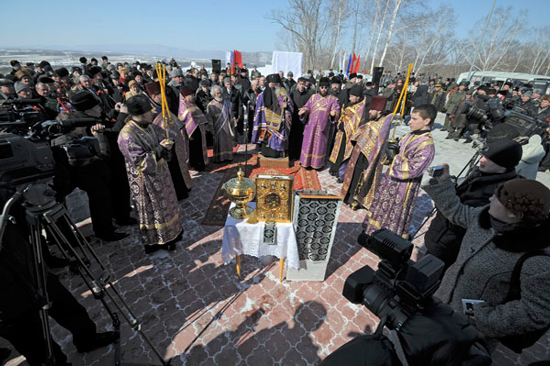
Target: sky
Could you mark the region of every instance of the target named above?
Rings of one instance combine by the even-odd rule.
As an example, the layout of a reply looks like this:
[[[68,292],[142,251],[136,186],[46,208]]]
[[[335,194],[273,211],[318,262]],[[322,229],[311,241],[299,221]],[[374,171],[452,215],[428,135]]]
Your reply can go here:
[[[0,27],[0,47],[36,46],[43,47],[62,45],[68,47],[74,46],[106,44],[159,44],[194,50],[220,50],[235,49],[247,52],[276,50],[280,27],[265,19],[265,15],[272,9],[283,8],[287,1],[259,0],[208,1],[170,0],[153,1],[133,0],[97,0],[93,2],[83,2],[72,0],[57,0],[49,1],[27,0],[23,3],[15,1],[1,1],[0,8],[4,14]],[[456,35],[461,38],[466,37],[470,28],[489,13],[493,0],[424,0],[433,8],[446,4],[454,8],[457,15]],[[527,10],[530,25],[537,26],[549,25],[550,0],[530,0],[521,2],[517,0],[497,0],[496,6],[511,7]]]

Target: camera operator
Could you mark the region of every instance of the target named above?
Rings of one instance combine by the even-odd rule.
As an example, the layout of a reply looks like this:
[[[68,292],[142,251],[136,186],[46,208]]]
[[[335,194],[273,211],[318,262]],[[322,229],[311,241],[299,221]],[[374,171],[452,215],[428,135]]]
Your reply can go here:
[[[472,207],[478,207],[487,205],[497,186],[506,181],[517,178],[515,168],[522,156],[522,147],[518,142],[508,139],[502,139],[489,144],[487,150],[482,152],[482,156],[479,162],[479,166],[460,183],[455,188],[456,194],[462,204]],[[455,262],[466,230],[460,226],[452,224],[439,210],[425,235],[425,245],[429,253],[443,260],[447,268]]]
[[[449,221],[466,229],[466,233],[460,247],[456,262],[448,268],[435,295],[458,312],[463,308],[462,299],[470,299],[484,301],[474,305],[470,317],[471,323],[488,338],[491,351],[496,348],[499,338],[510,336],[526,336],[534,332],[547,329],[550,324],[550,293],[547,289],[550,285],[550,257],[540,254],[528,258],[521,267],[518,299],[508,300],[513,269],[523,255],[549,246],[548,238],[550,226],[550,190],[540,182],[526,179],[513,179],[502,184],[496,189],[489,205],[482,207],[471,207],[461,203],[455,192],[453,183],[450,178],[448,166],[444,168],[443,175],[432,179],[424,188],[440,211]]]
[[[16,203],[8,213],[15,218],[15,224],[9,221],[3,236],[0,252],[0,291],[3,295],[0,299],[0,336],[7,340],[25,357],[30,366],[40,366],[46,364],[47,352],[46,340],[44,338],[39,309],[44,305],[44,297],[39,293],[34,275],[33,256],[30,243],[27,241],[28,233],[24,209],[21,205]],[[57,276],[47,272],[47,292],[51,306],[48,311],[49,315],[60,325],[69,330],[73,336],[73,342],[79,352],[88,352],[114,342],[119,337],[118,333],[112,332],[96,333],[96,326],[89,316],[85,309],[60,282]],[[52,341],[53,352],[56,361],[55,365],[70,365],[58,344]],[[4,205],[14,192],[6,189],[0,189],[0,208]]]
[[[468,321],[466,317],[438,300],[434,300],[426,305],[423,311],[413,314],[396,333],[397,338],[390,335],[390,338],[380,334],[360,336],[345,344],[332,353],[322,361],[321,366],[359,365],[364,366],[457,366],[461,365],[480,366],[486,366],[491,364],[491,359],[485,345],[483,337]]]
[[[471,118],[467,116],[466,117],[465,125],[459,126],[465,129],[463,136],[466,140],[465,139],[464,143],[468,143],[472,142],[472,135],[480,133],[484,122],[477,119]],[[474,94],[470,104],[476,108],[483,110],[487,110],[487,102],[489,98],[487,94],[489,88],[483,86],[479,88]]]
[[[68,182],[64,181],[58,174],[54,180],[58,200],[62,200],[77,187],[86,192],[88,196],[93,229],[97,237],[105,241],[117,241],[128,235],[115,231],[112,220],[114,215],[109,187],[111,179],[109,168],[105,160],[109,155],[109,145],[103,133],[105,126],[99,124],[91,127],[89,131],[85,128],[79,127],[71,132],[52,140],[52,148],[57,163],[67,170],[69,177]],[[102,112],[99,99],[92,93],[88,91],[79,91],[70,98],[72,106],[78,111],[73,114],[63,114],[68,118],[101,118]],[[88,137],[93,135],[99,143],[99,152],[83,144],[83,137]]]

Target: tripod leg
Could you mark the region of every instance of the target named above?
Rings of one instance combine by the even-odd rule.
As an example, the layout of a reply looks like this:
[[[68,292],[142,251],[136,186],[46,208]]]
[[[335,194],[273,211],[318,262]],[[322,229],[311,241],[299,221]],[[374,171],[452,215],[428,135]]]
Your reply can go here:
[[[78,254],[76,248],[84,255],[89,254],[104,272],[106,267],[102,264],[98,256],[85,239],[76,226],[71,220],[63,206],[60,206],[56,211],[52,210],[53,213],[42,215],[48,224],[46,228],[55,238],[59,248],[66,257],[68,253],[62,248],[64,247],[74,256],[79,265],[77,268],[80,275],[96,299],[100,300],[112,319],[116,330],[119,326],[119,319],[117,313],[112,311],[107,303],[104,294],[108,297],[117,310],[124,318],[134,331],[139,333],[156,355],[163,365],[168,365],[163,357],[143,331],[140,323],[113,283],[110,281],[110,277],[105,271],[99,278],[92,272],[90,268]],[[71,227],[74,234],[75,242],[71,244],[56,223],[60,220],[67,223]],[[115,352],[115,356],[120,355],[120,352]],[[115,364],[120,365],[120,358]]]
[[[50,302],[47,289],[47,272],[42,253],[41,234],[41,226],[38,220],[33,220],[32,218],[28,220],[30,224],[30,240],[33,253],[35,277],[39,293],[44,299],[44,303],[40,310],[40,317],[43,335],[46,345],[47,358],[46,359],[46,365],[56,365],[56,361],[54,355],[53,341],[51,337],[48,312],[51,305]]]

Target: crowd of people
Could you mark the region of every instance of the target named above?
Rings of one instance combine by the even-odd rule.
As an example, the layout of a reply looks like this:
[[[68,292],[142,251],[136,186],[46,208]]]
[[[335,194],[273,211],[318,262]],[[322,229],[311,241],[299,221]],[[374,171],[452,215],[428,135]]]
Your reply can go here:
[[[54,185],[59,203],[77,187],[87,192],[94,235],[105,241],[117,241],[127,236],[114,226],[139,224],[140,237],[147,254],[162,249],[173,250],[183,234],[184,213],[178,202],[187,198],[194,184],[190,170],[203,171],[210,163],[231,163],[237,144],[254,143],[265,158],[298,160],[303,169],[326,169],[341,185],[340,197],[354,209],[365,208],[364,231],[368,234],[385,227],[408,239],[409,228],[422,178],[436,155],[432,132],[438,112],[446,114],[443,129],[450,139],[487,145],[477,167],[461,182],[452,182],[447,171],[424,188],[435,202],[438,212],[425,237],[427,251],[445,262],[446,270],[438,296],[458,312],[463,298],[484,300],[471,317],[471,323],[488,338],[491,351],[499,338],[550,326],[550,300],[543,288],[550,283],[549,260],[540,256],[527,260],[521,271],[521,298],[509,302],[506,295],[513,266],[525,252],[547,247],[544,236],[549,225],[550,189],[535,181],[537,171],[550,168],[548,132],[550,97],[526,85],[481,85],[421,74],[411,77],[406,91],[404,75],[386,71],[377,82],[363,80],[362,75],[333,72],[303,75],[295,80],[292,72],[263,75],[255,68],[238,67],[209,72],[205,67],[182,69],[175,60],[154,65],[143,63],[110,63],[106,55],[101,60],[81,58],[79,66],[54,68],[48,61],[23,66],[13,59],[11,71],[0,79],[0,104],[5,108],[17,106],[19,114],[32,113],[39,120],[93,118],[98,121],[88,127],[79,127],[50,141],[57,163]],[[542,121],[546,127],[526,139],[503,121],[505,109]],[[390,138],[390,131],[396,121],[404,121],[411,131],[397,141]],[[83,149],[83,137],[96,137],[97,149]],[[469,112],[472,106],[482,111],[483,119]],[[401,94],[407,95],[403,109],[397,108]],[[131,216],[132,207],[136,208],[138,221]]]

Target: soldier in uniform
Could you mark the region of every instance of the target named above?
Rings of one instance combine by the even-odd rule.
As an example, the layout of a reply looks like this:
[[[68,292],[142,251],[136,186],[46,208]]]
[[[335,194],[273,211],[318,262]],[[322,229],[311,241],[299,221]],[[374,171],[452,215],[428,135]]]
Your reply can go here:
[[[457,118],[455,114],[459,104],[465,99],[466,94],[467,82],[461,82],[457,90],[453,91],[452,90],[448,93],[450,94],[447,102],[445,108],[447,114],[442,131],[450,131],[446,139],[455,138],[455,129],[451,127],[451,121]]]

